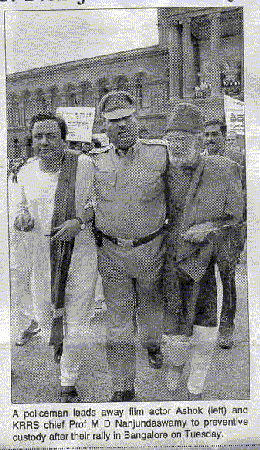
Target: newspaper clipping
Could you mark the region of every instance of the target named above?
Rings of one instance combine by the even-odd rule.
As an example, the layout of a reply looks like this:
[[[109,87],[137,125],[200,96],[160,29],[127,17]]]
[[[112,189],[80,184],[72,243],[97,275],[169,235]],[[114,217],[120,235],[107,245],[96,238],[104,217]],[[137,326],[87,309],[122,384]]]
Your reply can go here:
[[[93,448],[260,449],[259,391],[259,291],[258,287],[259,193],[259,5],[236,0],[157,2],[62,0],[0,0],[1,18],[1,163],[1,288],[0,449],[89,449]]]

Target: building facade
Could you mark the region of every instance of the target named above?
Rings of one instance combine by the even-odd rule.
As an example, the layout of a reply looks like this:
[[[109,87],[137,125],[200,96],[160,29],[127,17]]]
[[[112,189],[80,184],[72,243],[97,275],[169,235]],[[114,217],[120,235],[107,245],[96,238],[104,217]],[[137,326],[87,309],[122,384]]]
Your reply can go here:
[[[154,138],[162,135],[173,106],[182,99],[197,103],[207,118],[214,116],[220,118],[224,116],[223,103],[224,93],[242,100],[244,93],[243,70],[243,11],[242,7],[218,8],[168,8],[158,8],[158,20],[159,42],[157,46],[133,50],[44,67],[7,75],[7,113],[8,135],[8,157],[17,157],[21,149],[20,144],[26,136],[30,119],[34,114],[49,111],[55,112],[58,106],[97,106],[102,96],[113,89],[127,89],[135,97],[137,113],[141,127],[147,130],[150,137]],[[102,120],[97,117],[94,126],[94,132],[102,132],[103,125]]]

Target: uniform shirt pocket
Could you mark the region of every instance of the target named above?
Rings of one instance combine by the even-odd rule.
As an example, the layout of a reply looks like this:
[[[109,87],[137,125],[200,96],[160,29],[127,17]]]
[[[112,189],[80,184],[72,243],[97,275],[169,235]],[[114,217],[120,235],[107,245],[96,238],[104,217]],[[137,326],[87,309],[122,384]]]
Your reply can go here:
[[[160,170],[153,169],[149,170],[145,169],[137,170],[132,173],[129,177],[127,181],[130,189],[135,191],[134,195],[136,199],[140,200],[145,203],[145,202],[149,202],[155,198],[161,195],[161,193],[164,189],[164,183],[162,179]]]
[[[114,199],[114,195],[116,187],[117,175],[115,171],[114,171],[97,170],[95,174],[95,184],[97,199],[102,200],[107,200],[111,201]]]

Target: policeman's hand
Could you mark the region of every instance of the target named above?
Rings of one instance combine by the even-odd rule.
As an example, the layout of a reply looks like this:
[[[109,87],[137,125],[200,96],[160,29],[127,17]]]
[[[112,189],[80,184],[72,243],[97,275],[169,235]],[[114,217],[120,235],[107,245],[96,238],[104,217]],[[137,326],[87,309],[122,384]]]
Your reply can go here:
[[[34,220],[28,209],[25,210],[17,215],[14,221],[14,228],[19,231],[23,231],[27,232],[31,231],[34,227]]]
[[[65,221],[61,226],[56,227],[52,230],[55,234],[52,236],[51,241],[58,240],[65,241],[69,241],[79,234],[81,230],[81,226],[79,220],[75,219],[71,219],[73,220],[69,220]]]
[[[189,228],[186,232],[182,234],[182,237],[187,241],[194,243],[202,243],[207,237],[215,228],[212,222],[209,221],[202,224],[195,225]]]

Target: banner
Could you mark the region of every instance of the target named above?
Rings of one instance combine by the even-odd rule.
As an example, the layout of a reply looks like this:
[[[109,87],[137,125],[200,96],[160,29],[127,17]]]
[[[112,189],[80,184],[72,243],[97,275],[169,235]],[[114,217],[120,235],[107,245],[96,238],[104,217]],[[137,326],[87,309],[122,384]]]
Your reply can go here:
[[[225,113],[227,128],[227,133],[233,131],[240,135],[244,135],[245,133],[245,117],[244,102],[233,98],[227,95],[224,95],[224,105]]]
[[[57,107],[56,114],[64,119],[66,123],[68,128],[68,132],[66,140],[70,141],[91,142],[92,138],[92,130],[94,121],[95,113],[95,107]]]
[[[0,318],[0,450],[47,450],[126,449],[225,450],[260,450],[260,308],[258,282],[260,267],[260,210],[259,206],[260,186],[259,112],[260,107],[259,44],[260,2],[245,2],[242,23],[239,6],[244,0],[185,0],[173,2],[134,0],[122,2],[87,0],[0,0],[1,26],[2,83],[0,117],[1,158],[0,169],[1,216],[0,233]],[[201,398],[187,389],[192,367],[198,368],[198,376],[202,366],[197,355],[203,352],[209,361],[208,346],[203,346],[204,327],[196,327],[177,389],[169,383],[170,366],[164,335],[161,348],[165,355],[163,368],[156,370],[150,367],[147,352],[136,338],[136,396],[133,402],[111,402],[114,387],[106,358],[106,323],[97,301],[97,309],[89,327],[82,326],[80,360],[79,375],[75,384],[78,394],[75,403],[60,403],[61,378],[60,367],[54,360],[52,348],[48,345],[49,329],[49,315],[44,320],[41,334],[36,335],[24,346],[15,345],[21,331],[23,317],[32,306],[28,298],[31,272],[21,265],[21,278],[17,278],[17,270],[12,261],[12,247],[35,250],[38,238],[22,233],[20,243],[11,236],[11,194],[19,186],[7,182],[7,140],[26,130],[26,122],[33,115],[55,105],[63,112],[89,110],[75,105],[71,108],[64,108],[69,85],[73,85],[72,94],[81,92],[85,99],[96,97],[109,87],[121,86],[135,75],[147,70],[152,96],[157,84],[168,89],[167,72],[177,73],[167,57],[167,52],[178,31],[171,20],[171,11],[183,21],[193,15],[190,25],[192,33],[196,35],[196,50],[201,60],[211,58],[212,42],[200,38],[205,33],[207,38],[210,22],[214,31],[220,21],[219,32],[211,35],[220,40],[218,54],[242,59],[244,50],[246,113],[247,237],[244,251],[236,266],[236,289],[237,293],[234,344],[229,350],[221,348],[218,341],[210,341],[216,344]],[[156,132],[163,128],[162,109],[156,114],[156,102],[151,101],[150,109],[140,109],[142,123],[146,121],[152,131],[152,115]],[[225,106],[228,126],[241,123],[237,118],[239,102],[227,97]],[[219,270],[215,265],[218,319],[222,310],[223,288]],[[76,134],[75,123],[79,122],[91,136],[90,122],[83,124],[82,116],[61,114]],[[112,167],[103,167],[104,191],[115,189]],[[223,98],[210,104],[209,111],[218,117],[223,114]],[[159,5],[169,5],[161,14],[160,30],[151,26]],[[92,172],[85,156],[86,182],[82,188],[87,195]],[[154,151],[149,167],[158,175],[158,152]],[[142,36],[157,36],[157,30],[161,40],[160,46],[152,42],[143,43]],[[101,135],[91,137],[101,142],[100,156],[92,156],[93,163],[106,154]],[[148,179],[145,195],[154,196],[154,190]],[[31,171],[32,183],[45,174]],[[41,303],[51,307],[46,289]],[[86,276],[95,266],[87,263],[84,268]],[[118,214],[122,213],[123,199],[118,199]],[[233,186],[230,179],[228,195],[231,199]],[[131,175],[138,181],[141,174],[133,171]],[[142,83],[137,83],[138,93],[141,99]],[[54,183],[57,174],[50,174],[50,182]],[[132,40],[126,35],[137,29]],[[129,186],[125,185],[125,193],[129,200]],[[76,135],[69,134],[68,139],[77,140]],[[105,214],[112,214],[108,207]],[[92,250],[86,245],[87,252]]]

